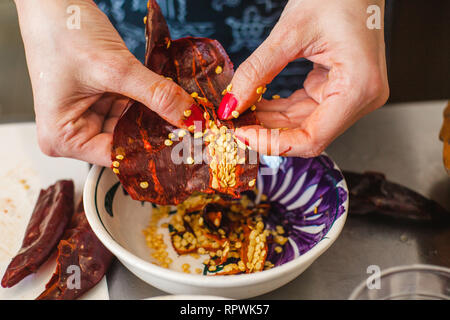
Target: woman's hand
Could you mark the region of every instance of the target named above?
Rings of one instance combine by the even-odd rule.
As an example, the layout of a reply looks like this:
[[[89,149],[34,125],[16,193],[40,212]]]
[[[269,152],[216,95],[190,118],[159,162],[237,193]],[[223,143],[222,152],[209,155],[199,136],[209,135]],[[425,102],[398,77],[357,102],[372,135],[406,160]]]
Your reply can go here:
[[[228,119],[232,117],[232,110],[241,113],[254,104],[261,95],[261,89],[267,84],[290,62],[300,57],[304,57],[314,62],[314,68],[308,75],[304,84],[304,89],[299,90],[286,99],[263,100],[256,104],[257,115],[263,126],[244,127],[236,130],[236,136],[245,141],[254,149],[266,154],[309,157],[318,155],[340,134],[360,118],[384,104],[388,98],[389,92],[386,69],[383,28],[371,30],[366,27],[367,7],[372,4],[377,4],[381,9],[381,22],[383,18],[384,1],[374,0],[290,0],[287,5],[279,21],[267,39],[238,69],[232,81],[231,92],[225,96],[219,109],[219,117]],[[281,131],[269,130],[282,127]]]
[[[173,82],[148,70],[130,53],[123,41],[108,19],[91,0],[16,0],[20,23],[33,90],[39,144],[44,153],[53,156],[64,156],[84,160],[94,164],[109,166],[112,132],[119,117],[125,108],[130,98],[141,102],[174,125],[182,126],[183,111],[194,103],[193,98]],[[71,15],[65,11],[72,5],[80,7],[81,19],[80,29],[69,29],[66,22]]]

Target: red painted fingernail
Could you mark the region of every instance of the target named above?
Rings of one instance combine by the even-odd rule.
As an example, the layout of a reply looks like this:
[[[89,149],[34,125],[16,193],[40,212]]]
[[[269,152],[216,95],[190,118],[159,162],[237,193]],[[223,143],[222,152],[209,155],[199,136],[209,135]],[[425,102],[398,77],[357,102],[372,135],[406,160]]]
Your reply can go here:
[[[189,109],[187,109],[188,117],[184,120],[183,121],[187,128],[188,127],[195,124],[196,128],[197,129],[203,130],[201,129],[205,127],[205,120],[203,116],[203,111],[198,105],[194,104],[193,103]],[[199,122],[201,122],[202,128],[197,128]],[[186,112],[185,115],[186,117]]]
[[[230,118],[232,112],[236,109],[238,102],[234,95],[231,93],[227,93],[223,98],[219,107],[218,113],[219,119],[224,120]]]

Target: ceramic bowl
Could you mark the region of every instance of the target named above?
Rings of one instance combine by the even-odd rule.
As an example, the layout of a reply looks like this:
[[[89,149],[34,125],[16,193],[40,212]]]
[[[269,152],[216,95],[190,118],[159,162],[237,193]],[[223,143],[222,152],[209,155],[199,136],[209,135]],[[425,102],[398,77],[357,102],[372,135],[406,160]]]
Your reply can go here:
[[[192,268],[203,268],[202,262],[207,257],[178,256],[170,244],[169,231],[161,226],[158,231],[164,235],[164,239],[168,245],[168,254],[174,261],[168,269],[152,263],[151,251],[146,244],[143,231],[149,223],[154,204],[132,200],[123,189],[114,173],[108,168],[95,166],[91,169],[84,188],[84,202],[87,218],[94,232],[106,247],[134,274],[151,285],[171,294],[188,294],[221,296],[236,299],[241,299],[257,296],[279,288],[298,276],[326,251],[337,238],[345,223],[348,207],[348,190],[341,172],[336,165],[326,154],[309,159],[276,157],[262,157],[256,185],[258,191],[257,202],[262,192],[268,197],[273,209],[266,221],[267,228],[274,229],[279,223],[283,226],[289,238],[282,253],[276,253],[273,246],[269,246],[268,260],[275,264],[274,268],[257,273],[236,275],[214,276],[182,272],[181,264],[189,263]]]

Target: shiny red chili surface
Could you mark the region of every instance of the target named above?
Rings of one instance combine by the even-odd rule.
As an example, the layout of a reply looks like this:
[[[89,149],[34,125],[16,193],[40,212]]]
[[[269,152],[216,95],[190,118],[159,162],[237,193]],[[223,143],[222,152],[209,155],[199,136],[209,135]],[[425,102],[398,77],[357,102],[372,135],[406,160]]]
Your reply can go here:
[[[171,133],[176,132],[176,128],[141,103],[134,102],[122,116],[115,128],[112,149],[112,159],[115,171],[124,187],[133,199],[161,204],[176,204],[181,202],[194,192],[214,193],[218,192],[234,197],[239,197],[240,193],[253,187],[254,183],[248,183],[255,179],[258,171],[258,157],[250,150],[245,151],[246,162],[235,166],[235,182],[232,187],[217,187],[213,182],[213,176],[210,166],[204,161],[198,161],[193,164],[173,162],[173,155],[183,148],[179,144],[184,143],[184,150],[200,150],[203,154],[208,144],[200,139],[190,139],[186,137],[174,141],[168,146],[165,142]],[[223,93],[233,77],[233,66],[222,46],[217,41],[204,38],[186,38],[172,40],[165,20],[155,0],[149,3],[146,28],[147,38],[146,66],[157,73],[170,78],[190,94],[195,93],[201,98],[196,100],[204,112],[208,112],[208,118],[219,126],[225,126],[230,129],[257,123],[255,113],[249,110],[236,119],[221,122],[216,115]],[[196,140],[201,140],[200,145],[196,145]]]
[[[29,275],[36,272],[41,265],[47,260],[57,245],[72,216],[74,209],[74,185],[72,181],[62,180],[56,183],[45,190],[41,190],[37,201],[26,230],[21,248],[17,254],[10,263],[2,279],[1,284],[4,288],[13,286]]]

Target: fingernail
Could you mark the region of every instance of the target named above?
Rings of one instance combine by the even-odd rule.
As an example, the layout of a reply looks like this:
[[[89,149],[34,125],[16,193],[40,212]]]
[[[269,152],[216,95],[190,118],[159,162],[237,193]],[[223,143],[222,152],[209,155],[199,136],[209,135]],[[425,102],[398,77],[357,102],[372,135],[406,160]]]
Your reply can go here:
[[[203,129],[205,125],[205,120],[203,116],[203,112],[201,108],[197,105],[196,104],[192,104],[190,108],[186,110],[188,110],[189,116],[185,119],[183,121],[187,128],[188,127],[195,124],[197,128],[199,122],[201,122]],[[202,130],[202,128],[199,129]]]
[[[237,139],[238,139],[243,143],[248,146],[249,146],[249,140],[247,138],[241,137],[237,135],[235,135]]]
[[[238,102],[234,95],[231,93],[227,93],[223,98],[219,107],[218,113],[219,119],[224,120],[230,118],[232,112],[236,109]]]

